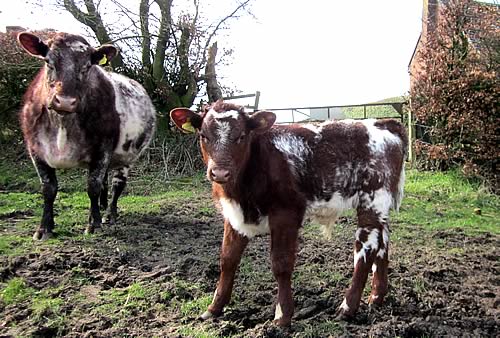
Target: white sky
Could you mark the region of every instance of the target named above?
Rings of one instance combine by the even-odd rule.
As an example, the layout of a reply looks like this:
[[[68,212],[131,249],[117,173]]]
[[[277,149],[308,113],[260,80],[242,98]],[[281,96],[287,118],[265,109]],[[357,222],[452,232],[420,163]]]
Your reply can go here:
[[[234,59],[232,65],[218,71],[225,81],[245,93],[261,92],[260,108],[271,108],[355,104],[371,102],[408,93],[409,87],[408,65],[421,29],[422,0],[310,0],[306,1],[284,0],[254,0],[252,11],[256,18],[246,17],[232,23],[228,38],[224,42],[219,38],[219,48],[225,45],[234,49]],[[33,29],[49,27],[75,33],[83,32],[81,26],[67,13],[54,14],[49,10],[30,6],[26,1],[4,1],[0,9],[0,28],[3,32],[6,25],[18,25]],[[182,0],[174,1],[177,6],[182,6]],[[218,0],[209,0],[215,4]]]

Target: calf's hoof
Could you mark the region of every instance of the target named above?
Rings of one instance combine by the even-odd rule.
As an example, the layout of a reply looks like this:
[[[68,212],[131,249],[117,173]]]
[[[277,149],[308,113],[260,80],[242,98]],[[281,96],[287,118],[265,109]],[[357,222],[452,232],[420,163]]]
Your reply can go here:
[[[354,318],[357,308],[352,308],[348,306],[346,300],[344,299],[343,303],[340,305],[336,312],[336,318],[337,320],[348,321]]]
[[[378,308],[379,307],[382,305],[384,298],[384,296],[382,295],[372,295],[374,294],[370,295],[368,302],[370,307]]]
[[[291,318],[286,319],[284,318],[279,318],[281,319],[277,319],[273,320],[273,324],[280,327],[289,327],[291,324]]]
[[[200,320],[205,321],[211,318],[215,318],[217,316],[215,315],[209,311],[208,310],[204,312],[199,318]]]
[[[50,231],[36,230],[33,236],[33,240],[37,240],[44,241],[54,237],[54,234]]]

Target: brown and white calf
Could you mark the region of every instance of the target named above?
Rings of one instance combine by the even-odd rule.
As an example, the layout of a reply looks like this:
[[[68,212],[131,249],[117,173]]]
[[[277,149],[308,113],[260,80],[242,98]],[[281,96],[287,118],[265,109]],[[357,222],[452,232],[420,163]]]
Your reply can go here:
[[[272,112],[262,111],[247,115],[240,106],[218,101],[199,115],[184,107],[171,110],[171,118],[178,127],[185,131],[196,129],[200,136],[201,151],[207,167],[207,176],[212,182],[214,200],[220,205],[225,222],[220,261],[221,273],[212,303],[201,317],[219,316],[230,299],[236,270],[248,241],[256,235],[270,233],[272,270],[278,284],[278,293],[274,320],[280,325],[290,325],[294,307],[292,297],[291,280],[296,254],[298,232],[306,214],[314,217],[329,230],[342,212],[350,208],[357,209],[358,223],[354,246],[354,273],[352,282],[339,309],[341,315],[345,317],[353,316],[357,311],[370,268],[373,272],[372,289],[369,302],[375,304],[382,302],[388,288],[389,209],[399,207],[403,195],[404,175],[403,166],[407,139],[403,125],[393,120],[374,120],[327,122],[317,125],[273,125],[276,117]]]
[[[109,222],[113,223],[117,216],[117,201],[125,186],[129,167],[148,145],[154,132],[156,112],[146,92],[140,84],[124,76],[104,70],[99,64],[104,64],[119,52],[114,46],[104,45],[95,50],[82,36],[60,33],[46,43],[33,34],[23,32],[18,35],[18,42],[28,53],[46,62],[30,85],[24,97],[24,106],[20,114],[20,120],[27,148],[41,181],[44,201],[43,216],[39,227],[34,234],[34,239],[45,239],[51,237],[54,225],[53,206],[58,187],[55,169],[61,168],[84,167],[89,169],[87,190],[90,200],[90,211],[89,222],[86,232],[91,233],[102,224],[100,208],[107,209],[107,177],[109,169],[114,169],[112,184],[112,197],[108,212]]]

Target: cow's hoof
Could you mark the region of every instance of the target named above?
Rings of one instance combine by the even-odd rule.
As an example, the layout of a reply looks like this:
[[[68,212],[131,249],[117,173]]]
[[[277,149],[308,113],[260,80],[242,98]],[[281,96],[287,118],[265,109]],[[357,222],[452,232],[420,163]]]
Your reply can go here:
[[[51,232],[44,231],[40,230],[36,230],[33,236],[33,240],[39,241],[37,240],[44,241],[54,237],[53,233]]]
[[[280,327],[289,327],[291,324],[291,319],[286,319],[283,318],[279,319],[273,320],[273,324]]]
[[[102,221],[103,223],[111,226],[116,224],[116,221],[117,217],[109,214],[104,216]]]
[[[204,312],[199,318],[204,321],[209,319],[212,318],[217,317],[214,314],[207,310],[207,311]]]

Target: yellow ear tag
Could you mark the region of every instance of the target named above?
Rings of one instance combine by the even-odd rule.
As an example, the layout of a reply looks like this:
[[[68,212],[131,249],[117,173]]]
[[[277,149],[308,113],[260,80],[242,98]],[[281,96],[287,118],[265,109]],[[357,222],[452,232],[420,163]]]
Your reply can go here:
[[[183,124],[182,125],[182,129],[186,131],[188,131],[192,133],[196,132],[195,131],[195,129],[192,125],[190,121],[188,121]]]
[[[106,55],[103,55],[103,56],[99,62],[97,63],[100,65],[105,65],[107,62],[108,61]]]

